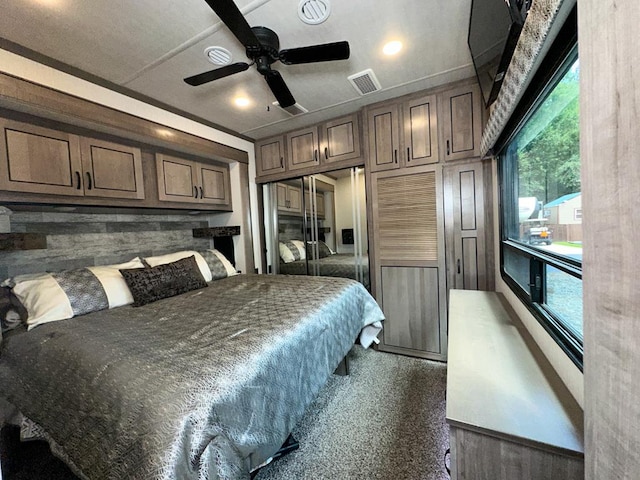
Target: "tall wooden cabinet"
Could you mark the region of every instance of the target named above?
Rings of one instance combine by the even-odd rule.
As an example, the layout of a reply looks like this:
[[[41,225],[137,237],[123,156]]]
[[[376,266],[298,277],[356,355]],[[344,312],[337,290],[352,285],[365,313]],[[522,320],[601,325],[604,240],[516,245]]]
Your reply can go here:
[[[386,316],[380,350],[440,360],[446,359],[446,291],[441,166],[433,165],[373,173],[370,178],[372,197],[372,219],[370,231],[373,235],[374,244],[373,275],[375,279],[375,295]]]

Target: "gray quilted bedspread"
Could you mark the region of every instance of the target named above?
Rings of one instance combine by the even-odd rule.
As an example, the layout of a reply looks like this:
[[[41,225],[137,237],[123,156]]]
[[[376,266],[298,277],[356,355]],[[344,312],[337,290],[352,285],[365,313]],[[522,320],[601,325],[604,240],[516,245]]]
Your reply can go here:
[[[376,303],[360,284],[350,280],[309,277],[240,275],[213,282],[206,288],[136,308],[127,306],[42,325],[30,331],[5,339],[0,354],[0,392],[25,415],[42,426],[58,454],[84,479],[247,479],[250,471],[275,453],[357,337],[363,326],[384,318]]]
[[[323,276],[338,277],[356,279],[355,266],[355,259],[353,255],[349,254],[336,254],[314,260],[309,260],[309,269],[312,274],[316,265],[319,271],[319,275]],[[299,260],[288,263],[280,263],[279,268],[279,273],[290,275],[306,275],[307,260]],[[369,289],[370,284],[369,277],[369,270],[368,257],[364,255],[363,260],[364,282],[365,288]]]

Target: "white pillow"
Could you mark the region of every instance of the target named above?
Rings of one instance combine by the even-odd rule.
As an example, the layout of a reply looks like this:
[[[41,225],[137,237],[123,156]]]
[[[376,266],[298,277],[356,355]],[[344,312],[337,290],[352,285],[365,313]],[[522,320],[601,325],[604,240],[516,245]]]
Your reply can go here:
[[[224,266],[227,273],[227,276],[231,276],[239,274],[238,273],[234,266],[231,263],[221,252],[216,249],[210,249],[212,250],[207,250],[213,253],[217,256]]]
[[[119,270],[127,268],[145,268],[139,257],[123,264],[91,267],[54,273],[42,273],[21,275],[5,280],[1,285],[11,287],[13,292],[29,313],[26,322],[29,330],[43,323],[61,320],[96,311],[128,304],[134,302],[131,294]]]
[[[306,259],[306,250],[304,242],[299,240],[291,240],[291,242],[297,248],[299,252],[300,258],[302,260]]]
[[[280,257],[284,263],[290,263],[296,260],[295,259],[295,258],[288,246],[281,242],[279,242],[279,251]]]

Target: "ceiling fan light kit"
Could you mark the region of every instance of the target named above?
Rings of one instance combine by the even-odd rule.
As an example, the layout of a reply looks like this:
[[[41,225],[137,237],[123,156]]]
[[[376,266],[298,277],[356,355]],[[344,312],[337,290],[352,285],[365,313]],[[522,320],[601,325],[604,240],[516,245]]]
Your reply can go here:
[[[350,55],[349,43],[344,41],[290,49],[279,50],[280,45],[278,35],[272,30],[263,26],[250,27],[241,12],[232,0],[205,0],[212,9],[240,42],[245,46],[246,55],[253,63],[239,62],[226,65],[220,68],[189,77],[183,79],[188,85],[197,86],[234,74],[242,72],[255,64],[258,72],[264,77],[268,85],[281,107],[285,108],[293,106],[296,102],[279,72],[271,68],[272,64],[278,61],[286,65],[322,62],[348,59]],[[329,8],[328,0],[307,0],[301,3],[311,4],[304,10],[319,13],[328,12]],[[320,4],[324,6],[322,11]]]

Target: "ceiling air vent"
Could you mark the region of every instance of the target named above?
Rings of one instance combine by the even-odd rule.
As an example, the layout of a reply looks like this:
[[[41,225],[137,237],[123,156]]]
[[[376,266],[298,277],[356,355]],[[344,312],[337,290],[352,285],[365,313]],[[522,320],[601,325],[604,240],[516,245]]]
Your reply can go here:
[[[331,8],[330,4],[330,0],[301,0],[298,6],[298,16],[303,22],[312,25],[319,24],[323,22],[329,17]]]
[[[279,103],[276,101],[277,102],[273,102],[273,105],[293,116],[308,113],[308,110],[300,105],[300,104],[296,102],[295,104],[285,108],[280,107]]]
[[[210,62],[214,64],[223,66],[231,63],[232,57],[231,53],[223,47],[217,46],[212,46],[206,48],[204,52]]]
[[[349,80],[360,95],[365,95],[376,91],[381,90],[381,86],[372,69],[368,69],[361,72],[355,74],[348,77],[348,81]]]

